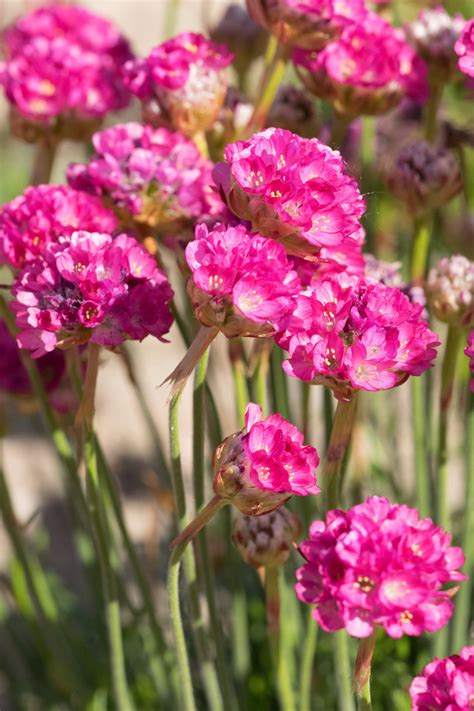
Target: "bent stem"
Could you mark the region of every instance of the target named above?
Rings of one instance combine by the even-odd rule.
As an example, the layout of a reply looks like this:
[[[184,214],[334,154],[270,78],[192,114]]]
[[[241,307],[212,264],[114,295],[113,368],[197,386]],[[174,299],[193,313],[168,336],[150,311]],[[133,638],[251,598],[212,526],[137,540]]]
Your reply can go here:
[[[191,375],[199,361],[219,333],[219,328],[215,327],[211,327],[201,326],[198,331],[194,339],[185,355],[178,365],[168,377],[164,380],[162,384],[171,383],[171,398],[175,399],[184,388],[189,377]]]
[[[277,43],[275,38],[271,37],[269,43],[269,65],[265,75],[264,84],[259,100],[255,108],[252,116],[247,126],[246,131],[247,136],[251,136],[254,133],[263,129],[265,125],[270,109],[285,74],[287,59],[287,49]]]
[[[376,639],[376,630],[369,637],[360,640],[358,652],[355,663],[354,672],[354,688],[357,700],[358,711],[372,711],[370,682],[371,676],[371,667]]]
[[[347,402],[342,401],[338,401],[333,421],[329,443],[322,471],[322,486],[325,493],[326,505],[326,509],[336,508],[339,503],[339,493],[343,465],[346,452],[350,439],[355,416],[357,397],[355,393],[351,400]]]

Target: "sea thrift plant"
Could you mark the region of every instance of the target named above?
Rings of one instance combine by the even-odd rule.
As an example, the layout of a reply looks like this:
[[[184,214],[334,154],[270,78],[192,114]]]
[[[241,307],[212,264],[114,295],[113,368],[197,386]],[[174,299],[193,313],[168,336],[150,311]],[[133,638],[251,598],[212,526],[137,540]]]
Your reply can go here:
[[[474,77],[474,18],[471,18],[465,25],[460,37],[455,45],[455,51],[459,58],[458,63],[459,69],[465,74],[471,77]]]
[[[454,255],[450,257],[444,257],[430,270],[426,286],[426,291],[430,307],[434,315],[440,320],[456,326],[463,327],[474,324],[474,263],[462,255]]]
[[[41,185],[27,188],[24,193],[10,202],[0,207],[0,264],[6,264],[15,270],[23,267],[27,262],[42,256],[47,245],[58,242],[62,238],[69,236],[78,229],[93,232],[113,233],[117,228],[117,219],[111,211],[103,207],[99,199],[62,185]]]
[[[232,539],[243,560],[249,565],[256,568],[263,566],[276,565],[280,566],[285,564],[289,559],[294,542],[302,533],[301,524],[297,516],[288,510],[284,505],[270,513],[255,517],[238,515],[234,522]]]
[[[344,31],[339,39],[329,44],[320,53],[309,50],[295,49],[293,59],[303,83],[314,94],[331,102],[339,113],[355,116],[362,114],[376,114],[385,112],[397,105],[405,96],[423,102],[427,96],[426,67],[406,41],[402,31],[394,28],[374,13],[368,13],[361,23],[351,25]]]
[[[95,134],[93,138],[95,153],[87,164],[71,164],[67,172],[68,182],[72,187],[99,197],[116,212],[122,226],[130,225],[145,233],[164,234],[180,231],[207,217],[219,214],[223,207],[219,197],[210,189],[212,163],[201,157],[195,144],[179,134],[163,128],[157,129],[132,122],[111,127]]]
[[[147,58],[130,61],[125,68],[125,80],[130,91],[139,97],[143,103],[143,120],[157,127],[167,127],[181,132],[188,137],[211,127],[224,101],[227,87],[226,67],[232,62],[233,56],[225,46],[217,44],[196,33],[183,33],[153,49]]]
[[[400,290],[363,278],[342,275],[316,282],[296,297],[294,309],[283,330],[276,337],[277,343],[288,351],[290,357],[282,364],[286,374],[308,382],[321,383],[331,388],[338,399],[350,400],[358,389],[373,391],[389,389],[403,383],[409,375],[419,375],[432,365],[439,339],[429,328],[422,315],[423,307],[412,303]]]
[[[35,358],[57,348],[65,348],[90,341],[113,349],[127,339],[142,340],[149,334],[163,340],[173,321],[168,306],[173,294],[166,278],[156,265],[155,259],[134,239],[124,234],[114,238],[107,234],[78,231],[65,240],[46,246],[42,259],[30,262],[18,276],[12,288],[14,299],[12,306],[19,330],[18,343],[22,348],[30,350]]]
[[[340,154],[315,139],[304,139],[284,129],[270,128],[247,139],[228,145],[225,150],[225,162],[216,165],[214,177],[229,208],[240,218],[251,222],[254,230],[283,244],[288,252],[297,256],[313,258],[324,248],[359,249],[364,239],[359,220],[364,212],[365,204],[354,179],[347,174]]]
[[[414,678],[410,687],[410,694],[412,705],[412,711],[425,711],[429,709],[433,711],[470,711],[474,706],[474,647],[463,647],[459,653],[444,659],[435,659],[425,666],[420,676]]]
[[[392,504],[385,498],[372,496],[363,503],[353,507],[346,512],[339,510],[329,511],[324,521],[316,520],[311,526],[309,539],[300,543],[300,551],[307,562],[297,571],[296,593],[303,602],[314,605],[313,617],[327,632],[345,628],[350,635],[361,638],[369,637],[377,626],[383,627],[390,637],[398,638],[405,634],[415,636],[438,630],[446,624],[453,613],[452,588],[446,586],[466,579],[459,569],[463,564],[464,556],[460,548],[450,546],[452,536],[428,519],[421,519],[417,511],[405,505]]]

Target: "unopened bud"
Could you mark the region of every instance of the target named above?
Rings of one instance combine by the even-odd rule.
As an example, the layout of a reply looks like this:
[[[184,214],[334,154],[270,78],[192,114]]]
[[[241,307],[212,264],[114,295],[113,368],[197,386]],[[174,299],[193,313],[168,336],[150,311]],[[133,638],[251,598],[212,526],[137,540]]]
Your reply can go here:
[[[285,565],[289,558],[293,542],[301,535],[302,529],[301,523],[298,517],[283,506],[268,514],[257,517],[245,516],[238,516],[235,521],[233,531],[233,540],[240,554],[246,563],[256,568],[263,566]]]

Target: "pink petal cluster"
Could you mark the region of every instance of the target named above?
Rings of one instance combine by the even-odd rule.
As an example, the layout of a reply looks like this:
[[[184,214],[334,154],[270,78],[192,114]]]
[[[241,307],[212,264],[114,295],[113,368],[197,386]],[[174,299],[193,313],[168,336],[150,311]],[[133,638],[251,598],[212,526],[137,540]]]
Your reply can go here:
[[[351,25],[344,31],[339,39],[329,44],[320,53],[299,48],[293,52],[293,59],[307,88],[316,95],[331,101],[339,112],[350,115],[382,113],[397,105],[406,96],[422,102],[427,98],[428,90],[425,65],[406,41],[403,31],[392,26],[374,13],[368,13],[361,23]]]
[[[312,284],[296,298],[292,315],[285,325],[285,329],[276,337],[278,344],[289,352],[289,358],[283,365],[286,374],[309,382],[322,383],[333,389],[338,399],[349,400],[357,389],[373,391],[389,389],[403,383],[409,375],[419,375],[432,364],[439,341],[438,336],[429,329],[427,321],[422,316],[423,307],[413,303],[400,290],[368,279],[352,277],[342,274]]]
[[[271,335],[293,307],[293,298],[301,289],[300,282],[282,246],[257,234],[251,234],[242,224],[232,228],[217,224],[210,232],[204,225],[197,225],[195,232],[195,240],[186,246],[186,259],[192,275],[188,285],[188,290],[198,320],[206,326],[218,326],[229,338],[238,335]]]
[[[254,230],[265,236],[282,242],[288,253],[303,257],[314,257],[323,248],[360,251],[364,235],[359,222],[366,206],[354,179],[345,173],[344,163],[339,153],[331,149],[316,139],[305,139],[284,129],[270,128],[246,140],[227,145],[224,153],[226,161],[216,165],[214,178],[229,208],[240,218],[251,222]]]
[[[224,101],[227,86],[226,67],[232,62],[233,56],[226,47],[206,39],[203,35],[186,32],[154,48],[146,59],[132,60],[126,64],[124,74],[128,88],[144,102],[144,119],[156,126],[164,126],[176,129],[189,136],[211,127]]]
[[[474,708],[474,646],[463,648],[459,653],[444,659],[435,659],[425,666],[420,676],[414,678],[410,687],[410,694],[412,705],[412,711],[468,711]]]
[[[173,322],[169,307],[173,292],[164,274],[157,268],[155,259],[134,239],[124,234],[114,238],[107,234],[78,231],[65,240],[45,247],[43,258],[30,262],[18,276],[12,289],[14,296],[12,304],[19,330],[18,345],[31,351],[34,358],[60,347],[66,347],[89,341],[108,347],[118,346],[127,339],[141,340],[150,334],[162,340]]]
[[[326,631],[333,631],[345,628],[350,635],[361,638],[370,636],[377,625],[382,626],[391,638],[398,638],[405,634],[415,636],[438,630],[447,623],[453,612],[452,591],[443,588],[448,582],[465,580],[465,576],[457,570],[465,563],[462,549],[450,546],[452,536],[428,519],[420,519],[418,511],[405,505],[392,504],[385,498],[373,496],[348,511],[336,510],[329,511],[325,521],[315,520],[310,529],[310,538],[300,545],[300,552],[307,561],[297,572],[296,593],[301,601],[315,605],[313,616]]]
[[[220,212],[224,205],[210,187],[212,163],[202,157],[194,143],[179,134],[162,128],[158,129],[132,122],[116,125],[93,135],[93,144],[96,152],[87,164],[70,164],[67,173],[68,181],[72,187],[100,197],[116,211],[122,223],[137,222],[152,227],[171,231]]]
[[[463,353],[469,358],[469,366],[471,375],[470,386],[471,392],[474,392],[474,328],[469,333],[467,339],[467,345]]]
[[[103,207],[99,199],[62,185],[41,185],[27,188],[24,193],[10,202],[0,207],[0,264],[6,264],[15,269],[22,268],[25,263],[42,255],[47,244],[56,242],[61,238],[69,236],[78,229],[93,232],[113,233],[117,227],[117,219],[111,211]]]
[[[456,53],[459,57],[458,65],[460,70],[465,74],[471,77],[474,77],[474,18],[472,18],[465,25],[460,37],[456,43],[454,48]]]

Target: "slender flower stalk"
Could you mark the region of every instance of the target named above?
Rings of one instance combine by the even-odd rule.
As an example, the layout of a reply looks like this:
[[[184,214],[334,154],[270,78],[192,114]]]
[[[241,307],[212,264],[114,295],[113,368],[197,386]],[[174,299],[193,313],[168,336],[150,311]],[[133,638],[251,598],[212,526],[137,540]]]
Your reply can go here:
[[[349,637],[345,630],[340,630],[333,633],[332,637],[333,647],[333,657],[335,664],[335,672],[339,711],[355,711],[353,695],[351,685],[351,671],[349,647]]]
[[[312,608],[308,613],[308,619],[304,644],[303,648],[300,675],[300,707],[301,711],[311,711],[312,687],[312,681],[314,661],[316,653],[318,632],[318,627],[314,622],[312,614]]]
[[[252,116],[247,126],[246,132],[249,136],[258,131],[263,129],[272,104],[277,94],[285,74],[288,55],[288,50],[283,46],[278,44],[275,38],[271,37],[269,41],[269,51],[267,52],[268,64],[266,69],[263,88],[260,95],[260,98],[255,108]]]
[[[413,285],[419,285],[424,281],[428,260],[429,249],[431,234],[431,220],[425,216],[415,219],[412,253],[411,268],[411,281]]]
[[[269,370],[270,354],[267,343],[257,342],[254,355],[255,359],[254,371],[251,379],[252,385],[253,395],[255,402],[259,404],[262,409],[263,416],[266,417],[268,413],[268,401],[267,382]]]
[[[427,517],[430,512],[430,488],[427,453],[427,448],[428,444],[427,440],[426,415],[425,390],[425,381],[421,378],[412,378],[411,383],[412,421],[414,458],[416,485],[416,496],[417,508],[423,517]]]
[[[430,96],[425,108],[425,137],[428,142],[433,143],[436,141],[437,127],[437,118],[442,99],[444,86],[442,82],[438,81],[432,81],[430,84]]]
[[[246,364],[244,358],[244,354],[243,345],[240,339],[231,339],[228,344],[229,350],[229,359],[231,364],[234,387],[234,392],[236,407],[236,413],[239,427],[244,427],[245,410],[250,400],[250,396],[248,386],[246,375]]]
[[[51,137],[46,137],[38,142],[35,148],[35,155],[32,170],[30,184],[34,186],[39,185],[43,185],[49,183],[54,165],[55,158],[58,146],[58,142]]]
[[[372,711],[370,680],[371,682],[371,667],[376,639],[376,630],[368,638],[361,639],[355,664],[354,673],[354,688],[357,701],[358,711]]]
[[[346,402],[342,401],[338,402],[333,422],[332,429],[327,452],[322,471],[322,486],[325,493],[326,507],[328,509],[338,508],[340,496],[340,490],[342,471],[346,451],[349,444],[356,411],[357,394],[355,394],[350,401]]]

